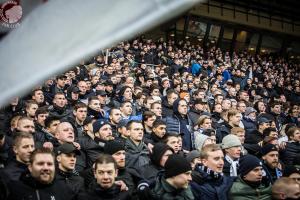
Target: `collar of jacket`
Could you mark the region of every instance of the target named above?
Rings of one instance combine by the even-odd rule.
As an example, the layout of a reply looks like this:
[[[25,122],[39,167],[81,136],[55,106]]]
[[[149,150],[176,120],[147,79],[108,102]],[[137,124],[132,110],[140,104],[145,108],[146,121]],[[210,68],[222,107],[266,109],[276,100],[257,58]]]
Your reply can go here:
[[[63,177],[65,178],[69,178],[73,176],[76,176],[76,173],[75,175],[74,170],[66,172],[58,168],[57,169],[57,173]]]
[[[107,189],[102,188],[99,184],[95,184],[93,189],[96,194],[106,199],[110,199],[116,197],[121,191],[120,186],[119,186],[115,184],[113,184],[113,186]]]

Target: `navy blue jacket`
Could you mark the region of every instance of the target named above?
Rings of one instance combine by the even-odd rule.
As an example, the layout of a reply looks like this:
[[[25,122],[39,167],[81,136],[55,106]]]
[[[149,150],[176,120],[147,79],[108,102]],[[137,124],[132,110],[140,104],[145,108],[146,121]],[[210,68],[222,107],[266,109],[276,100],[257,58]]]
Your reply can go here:
[[[184,117],[178,113],[178,106],[180,99],[178,99],[174,102],[173,107],[174,114],[171,116],[169,116],[164,119],[166,123],[167,127],[167,132],[171,132],[175,133],[182,134],[182,135],[183,145],[182,143],[183,149],[190,151],[191,150],[192,150],[194,142],[194,138],[192,130],[193,130],[193,124],[188,115],[187,115]]]
[[[195,198],[195,199],[208,200],[227,200],[228,198],[228,194],[235,178],[219,175],[214,176],[214,175],[206,173],[200,169],[199,165],[197,165],[192,173],[192,179],[191,186],[193,194]]]

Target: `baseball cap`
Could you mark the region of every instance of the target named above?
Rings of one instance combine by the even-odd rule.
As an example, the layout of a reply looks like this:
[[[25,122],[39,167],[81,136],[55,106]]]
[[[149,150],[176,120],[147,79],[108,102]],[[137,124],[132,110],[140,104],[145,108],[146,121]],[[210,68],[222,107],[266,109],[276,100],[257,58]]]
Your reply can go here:
[[[75,86],[75,87],[72,88],[71,92],[75,93],[79,93],[80,92],[79,88]]]
[[[60,145],[57,149],[57,155],[64,153],[64,154],[75,153],[76,155],[80,155],[81,154],[79,150],[71,143],[67,143]]]
[[[272,121],[264,117],[260,117],[262,118],[259,118],[257,122],[258,122],[258,124],[266,123],[270,123]]]
[[[102,96],[106,96],[107,95],[106,91],[102,90],[98,90],[97,89],[96,94]]]

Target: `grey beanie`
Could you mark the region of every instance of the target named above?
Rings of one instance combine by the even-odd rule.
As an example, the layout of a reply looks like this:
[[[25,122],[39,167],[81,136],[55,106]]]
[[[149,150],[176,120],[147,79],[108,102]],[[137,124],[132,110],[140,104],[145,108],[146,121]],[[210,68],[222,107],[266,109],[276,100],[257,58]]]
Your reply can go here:
[[[196,134],[195,137],[195,148],[200,151],[201,151],[202,148],[205,142],[209,137],[203,134]]]

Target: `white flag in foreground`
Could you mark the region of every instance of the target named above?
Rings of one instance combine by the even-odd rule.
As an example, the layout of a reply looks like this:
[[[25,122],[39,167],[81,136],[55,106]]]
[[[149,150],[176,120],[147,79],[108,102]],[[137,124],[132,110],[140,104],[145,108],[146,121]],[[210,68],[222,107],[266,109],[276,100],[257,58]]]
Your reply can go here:
[[[21,26],[9,33],[0,43],[0,61],[1,65],[0,82],[0,105],[4,105],[11,98],[16,95],[22,95],[35,85],[54,74],[64,71],[73,65],[81,59],[96,54],[99,50],[112,45],[122,40],[132,38],[137,34],[145,31],[185,11],[190,8],[200,0],[90,0],[88,1],[76,0],[71,1],[49,1],[33,10],[21,23]]]

